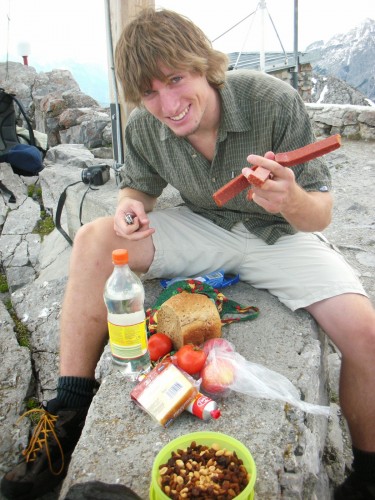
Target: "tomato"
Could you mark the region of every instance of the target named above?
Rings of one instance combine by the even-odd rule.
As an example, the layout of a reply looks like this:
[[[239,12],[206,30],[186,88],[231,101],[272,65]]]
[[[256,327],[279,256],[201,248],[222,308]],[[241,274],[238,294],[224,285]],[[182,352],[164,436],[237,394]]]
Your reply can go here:
[[[207,355],[202,349],[192,344],[187,344],[182,347],[177,351],[175,355],[177,364],[180,368],[189,374],[193,375],[201,371],[206,361]]]
[[[156,361],[167,354],[172,351],[173,345],[171,340],[166,334],[160,333],[155,333],[149,338],[148,343],[148,347],[151,361]]]

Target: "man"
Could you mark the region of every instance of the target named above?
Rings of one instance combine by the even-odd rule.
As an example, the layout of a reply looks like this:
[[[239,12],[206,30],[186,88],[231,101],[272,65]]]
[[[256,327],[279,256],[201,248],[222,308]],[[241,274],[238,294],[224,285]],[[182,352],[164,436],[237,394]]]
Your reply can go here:
[[[227,57],[213,49],[203,33],[188,20],[170,11],[147,9],[125,28],[116,49],[116,68],[127,100],[139,106],[129,118],[125,133],[126,146],[124,178],[115,216],[99,219],[82,227],[75,238],[61,320],[60,376],[56,398],[48,403],[46,415],[57,415],[55,427],[67,458],[77,442],[79,432],[73,436],[65,431],[83,420],[95,389],[94,370],[107,338],[106,310],[102,298],[104,283],[112,270],[111,253],[114,248],[128,248],[131,268],[148,279],[204,273],[220,267],[259,288],[267,289],[292,310],[306,308],[342,352],[340,401],[350,429],[354,454],[353,473],[336,492],[336,499],[375,499],[375,362],[375,312],[353,270],[319,233],[330,223],[332,207],[329,172],[321,158],[289,169],[274,162],[274,153],[298,148],[315,140],[303,101],[290,86],[272,77],[251,71],[231,71],[226,76]],[[273,174],[261,188],[253,188],[252,201],[242,192],[221,209],[215,205],[211,194],[240,172],[246,160],[251,164],[261,165]],[[1,488],[12,498],[20,498],[17,492],[28,482],[30,491],[40,492],[40,470],[48,474],[47,454],[42,449],[32,462],[24,462],[5,476]],[[153,212],[157,199],[168,182],[180,191],[185,205]],[[52,460],[58,466],[61,461],[51,440]],[[134,214],[134,224],[128,226],[124,219],[126,213]]]

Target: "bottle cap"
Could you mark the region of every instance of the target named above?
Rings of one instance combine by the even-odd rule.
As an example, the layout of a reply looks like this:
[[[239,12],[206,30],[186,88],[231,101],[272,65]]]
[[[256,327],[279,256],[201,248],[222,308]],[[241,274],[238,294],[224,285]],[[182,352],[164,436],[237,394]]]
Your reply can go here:
[[[118,265],[123,265],[128,263],[128,251],[125,249],[117,249],[112,252],[112,260],[113,264]]]
[[[221,413],[219,409],[215,409],[210,412],[211,417],[214,419],[218,419],[221,415]]]

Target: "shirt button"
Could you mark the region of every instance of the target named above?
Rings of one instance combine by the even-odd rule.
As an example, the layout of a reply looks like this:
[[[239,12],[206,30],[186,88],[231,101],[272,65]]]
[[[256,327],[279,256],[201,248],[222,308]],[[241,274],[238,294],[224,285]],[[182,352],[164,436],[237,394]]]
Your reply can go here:
[[[214,176],[212,179],[213,184],[214,183],[216,182],[216,178]]]
[[[197,156],[197,154],[193,153],[192,156],[192,158],[196,158]]]

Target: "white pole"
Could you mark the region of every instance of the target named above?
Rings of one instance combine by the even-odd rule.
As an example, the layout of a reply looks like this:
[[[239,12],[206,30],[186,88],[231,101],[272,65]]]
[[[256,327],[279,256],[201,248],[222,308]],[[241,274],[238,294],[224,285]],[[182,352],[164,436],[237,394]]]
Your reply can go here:
[[[298,0],[294,0],[294,53],[295,65],[293,71],[293,86],[297,91],[298,89],[298,81],[299,63],[298,58],[299,60],[298,51]]]
[[[260,57],[260,71],[265,72],[265,20],[264,20],[266,4],[265,0],[260,0],[259,4],[261,11],[260,9],[261,17],[261,38]]]
[[[114,158],[117,158],[117,162],[118,163],[114,162],[114,168],[116,173],[123,163],[123,145],[121,132],[120,109],[116,76],[114,64],[114,51],[112,35],[111,18],[109,0],[105,0],[105,10],[107,41],[107,48],[109,63],[112,79],[112,88],[114,97],[115,105],[115,110],[116,131],[117,153]]]

